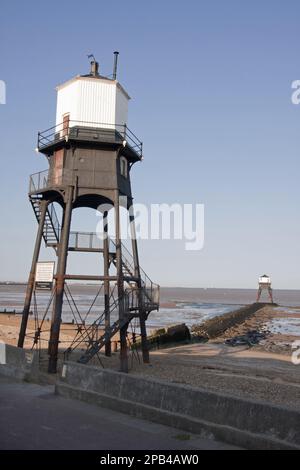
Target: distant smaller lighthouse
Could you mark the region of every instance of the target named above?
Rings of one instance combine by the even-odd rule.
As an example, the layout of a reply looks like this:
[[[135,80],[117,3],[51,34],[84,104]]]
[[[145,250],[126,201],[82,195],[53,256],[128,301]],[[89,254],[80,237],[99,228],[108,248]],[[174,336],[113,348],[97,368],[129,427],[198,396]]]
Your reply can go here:
[[[260,275],[258,282],[257,302],[261,301],[260,300],[261,296],[263,290],[268,290],[269,298],[270,298],[270,302],[273,303],[273,294],[272,289],[270,276],[269,276],[265,274],[261,276]]]

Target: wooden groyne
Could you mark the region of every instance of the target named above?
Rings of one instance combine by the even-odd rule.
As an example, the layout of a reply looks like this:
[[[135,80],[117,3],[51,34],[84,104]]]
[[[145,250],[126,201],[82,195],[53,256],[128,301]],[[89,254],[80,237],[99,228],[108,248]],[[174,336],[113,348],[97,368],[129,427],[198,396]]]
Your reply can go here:
[[[22,314],[22,310],[10,309],[5,308],[1,308],[0,311],[0,316],[1,314],[6,315],[20,315]],[[32,312],[29,313],[32,315]]]

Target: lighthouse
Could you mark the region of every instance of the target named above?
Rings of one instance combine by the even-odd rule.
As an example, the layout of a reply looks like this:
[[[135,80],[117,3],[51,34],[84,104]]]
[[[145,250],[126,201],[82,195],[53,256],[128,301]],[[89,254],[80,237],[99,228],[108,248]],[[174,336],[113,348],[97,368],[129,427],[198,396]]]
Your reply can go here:
[[[103,287],[104,297],[103,325],[105,330],[101,335],[93,333],[98,325],[82,324],[86,348],[78,360],[82,363],[87,363],[103,348],[108,357],[111,353],[111,338],[119,333],[120,341],[120,367],[123,372],[128,372],[128,355],[127,332],[129,323],[135,318],[139,319],[143,360],[149,362],[149,354],[147,344],[146,321],[150,312],[159,308],[159,286],[153,283],[140,267],[132,203],[131,171],[134,164],[142,160],[143,152],[142,143],[128,127],[128,107],[130,96],[117,79],[117,66],[118,55],[116,51],[112,79],[101,75],[98,62],[93,57],[89,73],[75,76],[57,87],[56,123],[45,131],[38,133],[37,151],[46,158],[48,169],[30,176],[29,196],[38,224],[38,229],[26,293],[18,344],[22,348],[27,332],[28,318],[36,286],[36,274],[42,240],[55,251],[57,258],[52,294],[53,298],[51,325],[48,349],[49,358],[48,369],[50,373],[56,373],[59,350],[60,334],[66,285],[67,280],[95,281]],[[80,207],[95,209],[103,207],[103,243],[99,243],[99,238],[95,234],[76,232],[70,233],[73,210]],[[100,253],[103,257],[103,272],[98,277],[67,272],[67,257],[71,251]],[[125,205],[131,230],[131,251],[127,250],[122,242],[120,218],[121,201],[126,201]],[[113,207],[115,220],[115,232],[113,237],[108,237],[108,207]],[[59,204],[62,209],[61,220],[56,213],[54,203]],[[117,312],[117,319],[112,323],[112,311]],[[39,327],[35,333],[35,339],[40,337],[41,332]],[[117,287],[117,296],[112,296],[112,287]]]
[[[268,291],[269,298],[271,303],[273,303],[273,294],[271,280],[270,276],[269,276],[265,274],[261,276],[260,276],[258,280],[258,285],[257,300],[255,301],[259,302],[263,291],[265,290]]]

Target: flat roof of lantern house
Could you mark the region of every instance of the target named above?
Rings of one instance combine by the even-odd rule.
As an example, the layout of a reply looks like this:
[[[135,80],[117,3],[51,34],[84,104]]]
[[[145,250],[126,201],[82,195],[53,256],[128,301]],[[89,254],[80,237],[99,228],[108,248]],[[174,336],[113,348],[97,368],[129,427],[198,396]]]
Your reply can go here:
[[[70,79],[63,83],[56,86],[56,90],[58,91],[62,89],[72,83],[79,80],[89,81],[90,80],[92,81],[97,80],[103,82],[108,82],[117,86],[123,93],[127,98],[129,101],[131,98],[129,95],[119,82],[116,80],[111,79],[100,75],[96,76],[90,75],[78,75]]]

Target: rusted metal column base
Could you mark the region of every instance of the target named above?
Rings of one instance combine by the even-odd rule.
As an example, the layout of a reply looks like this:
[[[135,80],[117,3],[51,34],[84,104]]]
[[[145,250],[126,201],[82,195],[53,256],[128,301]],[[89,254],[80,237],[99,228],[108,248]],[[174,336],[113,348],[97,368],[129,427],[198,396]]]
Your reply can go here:
[[[145,363],[150,363],[150,360],[149,351],[147,339],[146,324],[144,316],[141,315],[140,318],[141,339],[142,355],[144,364]]]
[[[105,331],[108,333],[110,329],[110,320],[109,301],[109,295],[105,294],[104,298],[105,308]],[[108,340],[105,344],[105,355],[108,357],[112,356],[111,355],[111,340]]]
[[[122,256],[121,239],[120,216],[119,192],[120,191],[116,190],[114,200],[115,215],[116,257],[116,262],[118,295],[118,309],[119,319],[122,323],[124,319],[128,312],[125,311],[124,294],[124,282],[122,266]],[[120,370],[123,372],[128,373],[128,363],[127,340],[127,334],[128,322],[120,329]]]
[[[26,294],[24,306],[22,315],[22,319],[19,336],[18,343],[18,347],[23,348],[26,333],[28,318],[29,315],[32,296],[33,290],[34,290],[35,274],[34,272],[30,272],[29,278],[28,281]]]
[[[103,215],[103,230],[104,234],[103,247],[104,276],[107,278],[109,277],[109,251],[108,228],[108,213],[106,210]],[[110,329],[110,284],[109,279],[105,279],[104,282],[104,294],[105,316],[105,331],[108,337]],[[107,357],[111,357],[111,340],[108,340],[105,344],[105,354]]]
[[[65,276],[69,241],[73,200],[73,187],[68,187],[67,201],[64,210],[61,237],[58,253],[57,274],[56,273],[55,297],[54,301],[50,335],[48,351],[49,351],[48,373],[56,373],[57,369],[57,364],[60,332],[62,311],[64,291]]]
[[[132,207],[128,207],[129,215],[129,219],[131,231],[132,247],[133,255],[135,270],[135,275],[138,279],[137,285],[139,289],[139,311],[140,315],[139,317],[140,321],[141,339],[142,355],[144,363],[150,363],[149,351],[147,339],[146,320],[145,313],[143,309],[143,300],[142,283],[139,262],[138,250],[136,234],[135,221],[134,215]]]
[[[121,372],[128,373],[128,358],[127,337],[127,329],[128,325],[125,326],[120,329],[120,368]]]
[[[20,330],[18,341],[18,347],[23,348],[24,344],[27,326],[31,303],[35,280],[36,265],[38,261],[43,233],[44,226],[46,213],[48,204],[48,201],[44,200],[39,204],[41,204],[40,217],[38,230],[36,238],[35,246],[33,255],[31,268],[30,272],[27,286],[21,325]]]
[[[56,283],[56,292],[54,308],[54,316],[51,327],[50,337],[48,351],[49,355],[48,372],[51,373],[56,373],[57,369],[58,350],[59,344],[60,327],[61,319],[61,314],[63,302],[64,288],[64,276],[57,276]]]

